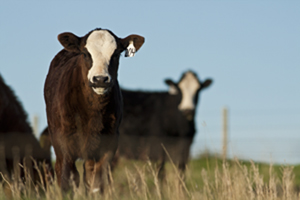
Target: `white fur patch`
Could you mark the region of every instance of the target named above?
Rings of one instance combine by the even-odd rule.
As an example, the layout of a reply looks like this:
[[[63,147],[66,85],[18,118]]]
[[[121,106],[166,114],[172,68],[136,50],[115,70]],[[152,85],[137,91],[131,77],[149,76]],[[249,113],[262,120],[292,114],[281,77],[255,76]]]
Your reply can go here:
[[[197,91],[201,86],[198,81],[194,74],[191,72],[187,72],[184,77],[180,82],[178,85],[182,93],[182,99],[178,107],[179,107],[180,110],[184,110],[191,109],[191,110],[195,109],[194,98],[196,94]]]
[[[92,60],[92,66],[88,73],[88,80],[93,83],[93,77],[96,76],[108,76],[108,82],[112,81],[111,80],[111,77],[108,71],[108,67],[110,62],[111,57],[116,49],[117,48],[117,44],[115,38],[106,30],[96,30],[91,33],[87,39],[86,46],[85,46],[90,54],[91,54]],[[103,94],[97,87],[97,93],[94,88],[94,90],[97,94],[100,92],[99,94]]]
[[[98,188],[96,188],[92,190],[92,193],[95,193],[100,191],[100,189]]]
[[[173,85],[170,85],[169,88],[169,93],[170,95],[174,95],[178,94],[177,88]]]
[[[96,88],[92,88],[96,94],[101,95],[101,94],[105,94],[108,90],[109,89],[98,87]]]

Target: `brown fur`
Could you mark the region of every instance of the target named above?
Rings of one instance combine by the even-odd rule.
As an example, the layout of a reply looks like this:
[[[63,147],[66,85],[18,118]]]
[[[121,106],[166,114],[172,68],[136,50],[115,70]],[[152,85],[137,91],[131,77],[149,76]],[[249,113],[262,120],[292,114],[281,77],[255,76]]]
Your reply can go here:
[[[87,77],[88,71],[92,64],[91,57],[84,45],[90,33],[85,36],[80,38],[70,33],[59,34],[58,39],[65,48],[57,54],[51,63],[49,71],[46,79],[44,91],[49,131],[51,139],[56,155],[56,163],[55,168],[58,183],[65,192],[70,188],[70,177],[74,177],[73,181],[78,185],[79,183],[79,175],[75,165],[76,159],[81,158],[85,160],[84,169],[85,169],[84,178],[86,185],[92,190],[101,188],[101,174],[107,164],[109,164],[117,148],[118,138],[119,133],[118,130],[122,115],[122,99],[117,78],[117,74],[120,54],[124,49],[128,39],[120,39],[111,33],[115,37],[118,47],[114,53],[115,57],[110,60],[109,71],[113,81],[108,93],[103,95],[97,95],[90,86]],[[127,37],[133,40],[137,40],[143,43],[144,39],[138,35],[133,37]]]

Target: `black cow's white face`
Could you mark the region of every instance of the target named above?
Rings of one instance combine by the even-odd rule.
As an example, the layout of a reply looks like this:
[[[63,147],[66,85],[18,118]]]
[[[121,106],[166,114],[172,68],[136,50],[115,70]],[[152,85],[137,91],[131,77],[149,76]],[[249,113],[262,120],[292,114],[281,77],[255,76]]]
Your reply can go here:
[[[187,72],[183,74],[179,82],[175,83],[169,79],[165,81],[169,86],[169,94],[174,95],[182,94],[181,95],[181,100],[178,106],[178,109],[183,112],[185,112],[189,115],[193,116],[196,106],[198,98],[198,95],[201,89],[203,89],[207,87],[211,84],[212,80],[208,79],[202,83],[201,83],[196,74],[190,71],[187,71]]]
[[[182,80],[178,83],[178,86],[182,94],[182,98],[180,103],[178,107],[181,110],[194,110],[195,108],[195,102],[194,100],[197,93],[201,86],[198,79],[197,78],[192,72],[186,72]]]
[[[90,83],[94,84],[101,79],[105,79],[104,83],[110,83],[112,79],[111,75],[109,73],[108,66],[109,68],[110,61],[113,54],[117,48],[117,44],[116,40],[113,35],[112,35],[106,30],[95,30],[88,36],[85,47],[86,47],[87,51],[90,53],[92,61],[92,66],[88,72],[88,73],[87,77]],[[92,87],[95,93],[99,94],[99,95],[103,94],[107,92],[108,88],[104,87]]]

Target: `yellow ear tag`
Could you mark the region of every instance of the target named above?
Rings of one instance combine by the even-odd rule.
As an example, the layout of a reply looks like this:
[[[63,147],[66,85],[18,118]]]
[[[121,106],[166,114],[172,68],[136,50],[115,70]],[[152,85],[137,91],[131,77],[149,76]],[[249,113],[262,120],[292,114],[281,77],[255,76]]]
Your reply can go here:
[[[134,46],[133,41],[130,41],[125,53],[125,57],[133,57],[135,55],[136,49]]]

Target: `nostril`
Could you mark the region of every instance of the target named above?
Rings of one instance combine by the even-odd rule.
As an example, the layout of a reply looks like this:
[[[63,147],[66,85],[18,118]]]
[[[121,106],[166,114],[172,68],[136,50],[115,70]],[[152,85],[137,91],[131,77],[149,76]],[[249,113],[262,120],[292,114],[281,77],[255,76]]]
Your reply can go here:
[[[93,82],[96,83],[107,83],[109,79],[108,76],[94,76],[93,78]]]
[[[105,77],[104,78],[103,82],[106,83],[108,82],[108,77],[107,76]]]
[[[98,82],[98,80],[96,76],[93,77],[93,81],[94,83]]]

